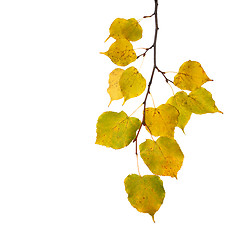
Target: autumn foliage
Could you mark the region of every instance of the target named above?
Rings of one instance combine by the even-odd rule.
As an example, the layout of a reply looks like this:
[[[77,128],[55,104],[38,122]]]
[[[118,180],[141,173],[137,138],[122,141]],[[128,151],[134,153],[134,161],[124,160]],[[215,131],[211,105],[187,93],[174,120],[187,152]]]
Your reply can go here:
[[[143,103],[143,115],[142,120],[135,117],[129,116],[123,111],[119,112],[108,111],[101,114],[98,119],[97,124],[97,133],[96,144],[101,145],[115,149],[121,149],[133,142],[136,144],[136,154],[138,158],[138,148],[141,157],[153,175],[149,175],[141,176],[140,173],[127,176],[124,182],[129,201],[134,208],[141,212],[150,214],[154,221],[154,215],[159,209],[163,202],[165,196],[165,192],[162,181],[159,176],[168,176],[177,178],[177,174],[181,167],[184,159],[184,155],[178,143],[174,138],[175,127],[179,127],[184,133],[184,128],[189,121],[192,114],[222,113],[216,106],[211,93],[201,86],[207,82],[212,81],[207,75],[199,62],[190,60],[183,63],[172,81],[166,77],[165,72],[161,71],[157,66],[156,59],[156,43],[158,28],[157,26],[158,22],[157,15],[158,1],[155,0],[155,9],[154,14],[143,18],[155,17],[155,35],[153,44],[142,54],[137,56],[132,43],[142,38],[142,28],[137,20],[133,18],[129,19],[118,18],[114,20],[109,29],[110,34],[106,41],[111,37],[116,40],[110,47],[108,51],[103,53],[118,67],[109,74],[109,86],[107,90],[110,97],[110,105],[112,101],[123,99],[123,105],[130,99],[140,96],[145,92],[145,97]],[[155,107],[146,107],[147,99],[150,93],[150,89],[155,70],[159,72],[164,76],[167,83],[174,84],[180,90],[168,99],[167,102]],[[146,80],[140,72],[133,66],[123,69],[118,66],[126,66],[132,63],[142,56],[144,57],[151,48],[154,52],[154,64],[152,73],[148,86]],[[143,126],[149,132],[150,138],[138,145],[138,137]]]

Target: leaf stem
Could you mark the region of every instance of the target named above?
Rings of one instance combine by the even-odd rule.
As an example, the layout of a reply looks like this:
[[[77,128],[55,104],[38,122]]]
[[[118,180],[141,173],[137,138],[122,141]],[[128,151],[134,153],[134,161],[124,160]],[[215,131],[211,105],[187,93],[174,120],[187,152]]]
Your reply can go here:
[[[138,154],[136,154],[137,162],[137,167],[139,176],[141,176],[140,171],[139,165],[139,161]]]
[[[135,113],[136,113],[138,109],[142,107],[143,103],[137,108],[137,109],[133,111],[133,113],[128,116],[130,117]]]

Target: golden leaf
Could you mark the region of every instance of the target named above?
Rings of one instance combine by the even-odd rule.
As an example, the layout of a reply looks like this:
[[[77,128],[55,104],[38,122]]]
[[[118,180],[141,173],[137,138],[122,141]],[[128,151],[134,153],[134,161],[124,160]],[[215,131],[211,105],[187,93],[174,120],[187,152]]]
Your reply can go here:
[[[184,156],[179,146],[175,140],[167,137],[160,137],[156,141],[150,140],[148,139],[139,146],[140,152],[140,154],[145,163],[153,174],[164,176],[169,176],[177,178],[177,174],[180,169],[182,165]]]
[[[123,69],[117,68],[116,67],[109,75],[109,86],[107,90],[107,91],[109,94],[111,99],[109,105],[110,105],[113,100],[118,100],[122,98],[123,98],[123,96],[119,83],[119,81],[124,71]]]
[[[137,59],[137,57],[132,45],[128,40],[124,39],[118,39],[112,44],[107,52],[101,52],[101,54],[104,54],[110,58],[113,63],[119,66],[126,66]]]
[[[132,18],[127,20],[123,18],[118,18],[114,20],[109,29],[110,34],[106,41],[111,37],[112,37],[115,39],[119,39],[124,38],[130,41],[136,41],[142,38],[142,28],[138,22],[135,18]]]
[[[177,109],[173,106],[169,104],[163,104],[156,108],[146,108],[145,114],[145,118],[146,128],[152,135],[157,136],[166,136],[172,138],[174,137],[174,132],[176,125],[177,127],[179,113]]]
[[[212,81],[206,74],[201,65],[199,62],[189,60],[189,61],[186,62],[182,64],[177,74],[174,78],[174,85],[183,90],[188,90],[192,91],[196,89],[201,87],[202,85],[208,81]]]

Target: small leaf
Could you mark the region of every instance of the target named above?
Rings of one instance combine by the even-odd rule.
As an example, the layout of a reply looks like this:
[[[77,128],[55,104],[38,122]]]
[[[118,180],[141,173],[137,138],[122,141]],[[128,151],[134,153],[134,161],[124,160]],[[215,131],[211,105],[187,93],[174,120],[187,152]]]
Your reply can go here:
[[[111,99],[109,105],[110,105],[113,100],[118,100],[122,98],[123,98],[123,96],[119,83],[119,81],[124,71],[124,69],[116,68],[109,74],[109,86],[107,90],[107,91],[109,94]]]
[[[136,97],[142,94],[144,91],[146,87],[146,81],[142,74],[138,72],[138,70],[134,67],[130,67],[123,72],[119,82],[122,93],[124,97],[124,104],[128,99]]]
[[[177,174],[181,167],[183,162],[184,156],[179,146],[175,140],[165,137],[161,137],[156,140],[158,141],[153,141],[148,139],[139,146],[140,152],[140,154],[145,163],[153,174],[164,176],[169,176],[177,178]]]
[[[195,61],[190,61],[190,60],[182,64],[176,76],[175,74],[174,81],[174,85],[183,90],[188,90],[192,91],[196,89],[201,87],[202,85],[208,81],[212,81],[206,74],[202,67],[200,63]]]
[[[130,41],[136,41],[142,38],[142,30],[143,32],[142,28],[138,22],[135,18],[130,18],[132,19],[128,19],[126,24],[124,28],[123,29],[123,34],[127,40],[128,39]]]
[[[154,222],[154,215],[159,209],[163,202],[165,195],[165,191],[164,189],[162,180],[157,176],[151,175],[140,176],[135,174],[132,174],[127,177],[126,177],[124,182],[125,184],[125,189],[128,195],[128,199],[131,205],[135,208],[140,212],[147,213],[151,215]]]
[[[107,40],[106,41],[111,37],[113,37],[115,39],[125,38],[123,32],[123,30],[127,22],[127,20],[123,18],[116,18],[112,23],[109,29],[110,34]]]
[[[107,52],[101,52],[101,54],[104,54],[110,58],[113,63],[119,66],[126,66],[137,59],[137,57],[132,45],[128,40],[124,39],[118,39],[112,44]]]
[[[189,109],[188,104],[188,94],[183,91],[179,92],[178,91],[175,95],[168,99],[167,103],[172,105],[177,108],[177,109],[179,112],[178,122],[177,126],[183,130],[183,132],[186,125],[190,119],[192,113]]]
[[[215,102],[212,97],[212,94],[204,88],[200,88],[191,92],[188,97],[188,106],[191,111],[196,114],[202,114],[219,112],[222,113],[217,107],[216,108]]]
[[[109,112],[105,112],[99,116],[97,124],[97,135],[96,144],[102,145],[108,147],[110,147],[114,149],[120,149],[129,145],[136,135],[136,132],[139,128],[141,124],[140,120],[134,117],[128,117],[126,113],[122,111],[120,113],[108,111]]]
[[[146,108],[145,114],[145,118],[146,128],[152,135],[157,136],[166,136],[172,138],[174,137],[174,132],[176,125],[177,127],[179,113],[177,109],[173,106],[169,104],[163,104],[156,108]]]
[[[127,20],[123,18],[118,18],[114,20],[109,29],[110,34],[106,41],[111,37],[112,37],[115,39],[120,39],[124,38],[130,41],[136,41],[142,38],[142,28],[136,19],[132,18]]]

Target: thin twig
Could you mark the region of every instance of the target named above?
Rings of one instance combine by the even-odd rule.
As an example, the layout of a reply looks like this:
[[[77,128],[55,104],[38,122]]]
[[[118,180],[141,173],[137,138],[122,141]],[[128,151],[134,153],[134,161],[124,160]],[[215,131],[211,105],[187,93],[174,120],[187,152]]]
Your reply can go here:
[[[165,74],[167,73],[162,71],[157,67],[156,68],[158,71],[159,72],[162,74],[168,84],[169,82],[173,83],[173,81],[167,78]]]
[[[155,15],[155,12],[149,16],[145,16],[142,18],[150,18]]]
[[[147,48],[145,48],[145,52],[141,54],[138,56],[137,55],[137,59],[142,56],[145,57],[146,53],[155,46],[153,44],[151,47]]]

